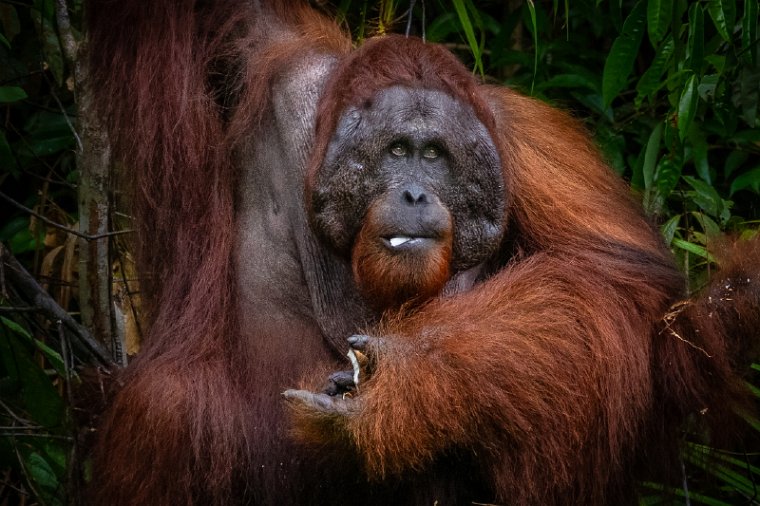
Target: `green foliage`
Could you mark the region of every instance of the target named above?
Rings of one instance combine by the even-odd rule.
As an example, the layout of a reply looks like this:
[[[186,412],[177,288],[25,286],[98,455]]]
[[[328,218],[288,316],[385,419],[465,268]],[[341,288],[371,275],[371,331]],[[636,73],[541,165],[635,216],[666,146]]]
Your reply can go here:
[[[72,126],[76,123],[73,94],[67,83],[69,70],[63,58],[57,32],[53,0],[0,2],[0,166],[0,192],[49,219],[68,226],[76,220],[76,176],[73,148],[77,145]],[[75,373],[66,366],[58,347],[56,327],[25,308],[17,312],[18,300],[4,277],[0,294],[0,432],[0,504],[42,504],[51,506],[75,503],[77,478],[74,447],[76,433],[65,386],[77,380]],[[55,233],[35,217],[0,198],[0,240],[37,275],[42,274],[48,253],[60,248],[65,236]],[[79,2],[69,2],[74,15],[78,14]]]
[[[631,181],[647,212],[663,225],[663,233],[685,268],[698,278],[707,257],[705,247],[709,237],[721,232],[741,233],[750,229],[760,216],[760,127],[757,117],[760,70],[758,66],[758,1],[725,0],[690,3],[684,0],[595,1],[581,0],[574,2],[527,2],[511,11],[482,2],[480,18],[493,20],[481,29],[492,32],[485,46],[486,73],[573,112],[586,123],[613,168]]]
[[[68,460],[72,450],[73,438],[69,417],[69,409],[59,391],[60,379],[70,379],[62,356],[43,342],[33,337],[29,331],[13,320],[0,316],[0,398],[2,405],[0,412],[0,469],[12,471],[17,476],[23,476],[25,485],[45,505],[63,505],[67,495],[65,485],[68,479]],[[53,369],[48,369],[42,364],[52,364]]]
[[[605,63],[602,79],[603,103],[607,108],[614,98],[626,87],[628,78],[632,71],[643,36],[645,25],[645,1],[640,0],[626,20],[623,26],[622,33],[614,40],[608,57]]]

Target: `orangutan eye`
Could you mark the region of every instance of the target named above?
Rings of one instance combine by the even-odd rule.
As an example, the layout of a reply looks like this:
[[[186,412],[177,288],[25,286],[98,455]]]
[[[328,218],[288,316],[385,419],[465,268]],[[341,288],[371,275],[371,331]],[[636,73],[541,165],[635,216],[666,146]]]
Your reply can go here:
[[[406,155],[407,151],[405,146],[399,143],[398,143],[391,146],[391,153],[395,156],[401,157]]]
[[[424,148],[422,154],[423,157],[427,159],[434,159],[438,157],[439,153],[438,149],[432,146],[427,146],[429,147]]]

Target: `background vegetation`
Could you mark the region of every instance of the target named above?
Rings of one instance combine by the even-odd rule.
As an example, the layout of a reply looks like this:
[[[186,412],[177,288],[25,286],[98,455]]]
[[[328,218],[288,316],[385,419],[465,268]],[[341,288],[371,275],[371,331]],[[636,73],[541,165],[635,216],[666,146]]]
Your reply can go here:
[[[560,0],[531,2],[494,0],[382,1],[342,0],[327,9],[360,39],[375,33],[407,31],[447,45],[490,82],[505,83],[568,110],[585,123],[614,170],[628,180],[697,289],[704,280],[711,260],[705,246],[709,237],[726,231],[739,236],[755,235],[760,215],[760,164],[758,0]],[[133,349],[139,330],[130,301],[136,294],[127,253],[112,229],[129,227],[128,218],[117,207],[118,192],[102,159],[87,157],[98,144],[97,119],[89,117],[82,85],[86,73],[76,48],[83,34],[81,0],[0,0],[0,246],[3,260],[0,271],[0,504],[63,504],[80,502],[80,489],[88,473],[85,453],[91,421],[83,415],[96,413],[101,395],[89,396],[81,379],[83,365],[98,365],[105,375],[109,352],[118,363]],[[747,434],[744,447],[715,450],[706,458],[710,435],[684,432],[683,485],[664,500],[658,484],[642,484],[641,503],[749,504],[759,502],[757,457],[760,423],[746,414]],[[89,341],[89,329],[105,344],[105,352]],[[90,216],[95,200],[102,206],[100,216]]]

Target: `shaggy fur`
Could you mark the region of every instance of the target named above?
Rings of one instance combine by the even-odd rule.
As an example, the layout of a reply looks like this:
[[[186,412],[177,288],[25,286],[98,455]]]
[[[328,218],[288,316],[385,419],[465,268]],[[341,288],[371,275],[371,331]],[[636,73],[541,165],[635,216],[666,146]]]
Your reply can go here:
[[[682,302],[684,283],[665,247],[624,184],[608,170],[583,131],[567,115],[507,89],[480,85],[444,48],[398,37],[371,40],[355,52],[337,26],[302,5],[289,2],[256,2],[179,0],[156,2],[94,0],[88,5],[91,84],[108,125],[115,156],[132,186],[139,261],[150,326],[143,351],[126,370],[101,428],[93,468],[92,504],[270,504],[456,504],[499,501],[511,504],[618,504],[634,502],[640,458],[672,455],[675,430],[686,414],[698,413],[715,427],[729,409],[743,406],[744,390],[735,364],[755,342],[760,322],[759,245],[724,247],[726,268],[701,298]],[[299,308],[287,318],[262,324],[259,342],[247,342],[234,297],[240,288],[234,266],[237,210],[246,196],[234,193],[244,166],[237,155],[244,140],[274,134],[273,102],[289,71],[317,55],[328,55],[334,63],[319,104],[310,159],[303,180],[290,183],[304,188],[304,200],[287,202],[287,212],[305,221],[311,185],[342,110],[393,84],[439,90],[470,104],[497,144],[509,199],[503,243],[470,290],[433,299],[413,312],[354,323],[351,328],[384,338],[373,375],[342,414],[327,417],[304,406],[296,406],[296,429],[310,445],[296,446],[285,430],[288,415],[276,393],[312,371],[319,373],[346,368],[313,310],[301,305],[308,288],[300,275],[319,273],[311,251],[298,251],[300,283],[280,305]],[[268,343],[301,343],[285,353],[274,353]],[[383,283],[379,273],[364,275],[368,284]],[[320,292],[336,298],[328,279]],[[267,287],[281,291],[283,283],[273,278]],[[337,320],[352,316],[348,310],[332,315]],[[290,150],[311,149],[313,139]]]

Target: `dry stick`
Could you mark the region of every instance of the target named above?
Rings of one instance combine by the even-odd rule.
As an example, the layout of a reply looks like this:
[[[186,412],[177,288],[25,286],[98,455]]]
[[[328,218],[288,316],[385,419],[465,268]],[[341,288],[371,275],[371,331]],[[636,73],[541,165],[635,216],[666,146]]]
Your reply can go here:
[[[63,309],[55,301],[37,282],[12,255],[9,250],[0,243],[0,261],[4,264],[6,277],[32,305],[37,308],[52,321],[60,320],[75,338],[73,342],[74,346],[96,359],[101,367],[111,370],[115,365],[108,353],[99,342],[92,337],[88,330],[78,323]]]

